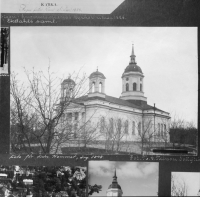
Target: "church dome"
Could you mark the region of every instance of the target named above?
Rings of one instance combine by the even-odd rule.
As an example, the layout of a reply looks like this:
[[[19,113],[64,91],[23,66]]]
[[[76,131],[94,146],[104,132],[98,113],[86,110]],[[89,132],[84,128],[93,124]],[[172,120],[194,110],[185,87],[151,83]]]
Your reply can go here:
[[[117,183],[112,183],[108,188],[109,189],[113,189],[111,188],[115,189],[113,188],[121,189],[121,186]]]
[[[89,78],[100,77],[104,79],[105,79],[105,78],[104,74],[100,72],[98,70],[90,74]]]
[[[133,72],[138,72],[142,73],[142,69],[138,66],[137,67],[136,63],[130,63],[125,69],[124,73]]]
[[[120,189],[121,191],[121,186],[118,184],[117,179],[116,172],[116,168],[115,170],[115,174],[114,172],[113,180],[109,187],[107,188],[110,189]]]
[[[64,80],[62,83],[62,84],[67,83],[71,83],[75,84],[74,80],[72,80],[69,76],[69,78]]]

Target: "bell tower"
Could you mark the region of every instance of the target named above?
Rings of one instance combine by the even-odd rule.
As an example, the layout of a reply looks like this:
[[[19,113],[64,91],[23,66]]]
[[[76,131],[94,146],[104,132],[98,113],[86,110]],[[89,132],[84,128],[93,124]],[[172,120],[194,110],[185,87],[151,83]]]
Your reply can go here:
[[[102,74],[104,73],[99,72],[97,68],[97,71],[92,73],[89,77],[89,92],[88,96],[91,97],[100,97],[105,98],[105,79],[106,79],[104,75]]]
[[[111,196],[122,197],[123,192],[122,191],[121,186],[118,184],[117,179],[116,172],[116,168],[115,170],[112,183],[108,188],[107,192],[106,193],[107,197]]]
[[[71,78],[69,75],[68,79],[65,79],[61,84],[61,102],[63,102],[69,100],[71,98],[73,98],[74,89],[76,84],[75,83]]]
[[[126,100],[140,106],[147,103],[147,99],[144,95],[144,81],[143,83],[144,76],[141,68],[137,65],[136,58],[134,51],[134,47],[132,44],[132,51],[131,53],[129,65],[125,68],[124,72],[122,75],[122,92],[120,98],[124,100]]]

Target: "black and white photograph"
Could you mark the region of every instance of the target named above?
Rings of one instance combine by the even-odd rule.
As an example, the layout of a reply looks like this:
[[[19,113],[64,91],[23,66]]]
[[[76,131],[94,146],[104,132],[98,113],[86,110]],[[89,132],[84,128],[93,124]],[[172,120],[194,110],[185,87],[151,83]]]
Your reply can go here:
[[[171,175],[171,196],[200,196],[200,172],[172,172]]]
[[[9,55],[8,57],[9,45],[9,28],[7,27],[2,27],[0,28],[1,34],[1,52],[0,63],[1,61],[0,66],[0,75],[7,74],[8,74],[8,59]]]
[[[0,196],[5,197],[25,197],[23,196],[30,197],[87,197],[86,193],[87,169],[86,167],[78,166],[16,166],[6,166],[0,165]]]
[[[112,161],[90,161],[88,167],[88,196],[147,196],[158,196],[158,180],[159,162],[130,162],[120,161],[116,162]]]
[[[170,155],[197,155],[197,110],[198,92],[197,27],[11,27],[11,59],[12,65],[11,69],[10,110],[11,152],[18,153],[27,153],[32,152],[36,153],[71,154],[120,154],[153,155],[161,154]]]

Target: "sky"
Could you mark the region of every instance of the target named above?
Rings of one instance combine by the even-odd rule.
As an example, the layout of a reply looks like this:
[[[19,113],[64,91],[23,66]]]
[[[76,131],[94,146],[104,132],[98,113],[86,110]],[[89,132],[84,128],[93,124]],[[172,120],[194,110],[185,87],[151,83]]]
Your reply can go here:
[[[187,195],[190,196],[197,196],[197,194],[200,189],[200,172],[172,172],[172,174],[175,178],[175,185],[179,185],[183,183],[183,181],[184,181],[187,187]]]
[[[41,70],[46,71],[50,61],[51,68],[60,78],[67,78],[70,73],[84,73],[88,76],[97,69],[104,74],[106,78],[105,87],[105,94],[119,98],[122,91],[122,82],[121,77],[130,60],[131,50],[133,43],[137,63],[142,69],[144,76],[144,94],[147,98],[148,104],[152,105],[155,103],[157,108],[171,113],[172,120],[175,116],[188,121],[193,121],[197,126],[198,76],[197,35],[197,27],[77,27],[70,26],[66,27],[52,27],[11,27],[11,70],[18,74],[21,81],[26,80],[23,68],[30,69]]]
[[[121,162],[101,161],[89,161],[88,174],[88,184],[92,185],[96,184],[98,185],[102,185],[102,191],[99,193],[94,193],[93,196],[106,196],[106,192],[113,179],[115,167],[116,169],[117,179],[118,183],[121,187],[123,192],[123,196],[157,196],[158,188],[158,171],[159,163],[155,162]]]

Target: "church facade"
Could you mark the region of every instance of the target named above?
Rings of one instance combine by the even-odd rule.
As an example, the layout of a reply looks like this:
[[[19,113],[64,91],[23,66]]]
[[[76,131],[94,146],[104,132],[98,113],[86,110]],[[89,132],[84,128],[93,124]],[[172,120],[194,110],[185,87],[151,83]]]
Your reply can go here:
[[[118,98],[107,95],[105,91],[106,79],[105,75],[97,70],[89,75],[89,91],[87,95],[74,99],[70,104],[65,115],[64,116],[66,120],[72,122],[72,128],[75,134],[79,129],[83,125],[88,125],[88,127],[93,128],[99,133],[98,138],[100,140],[107,140],[108,138],[116,136],[122,140],[134,141],[138,141],[145,138],[151,141],[169,141],[170,114],[147,103],[147,97],[144,96],[144,75],[141,68],[137,64],[133,45],[129,63],[122,74],[122,93]],[[61,83],[61,101],[64,102],[66,98],[72,97],[74,88],[76,85],[72,79],[68,78]],[[87,130],[84,126],[84,131]],[[77,137],[76,133],[75,135],[75,139]]]

